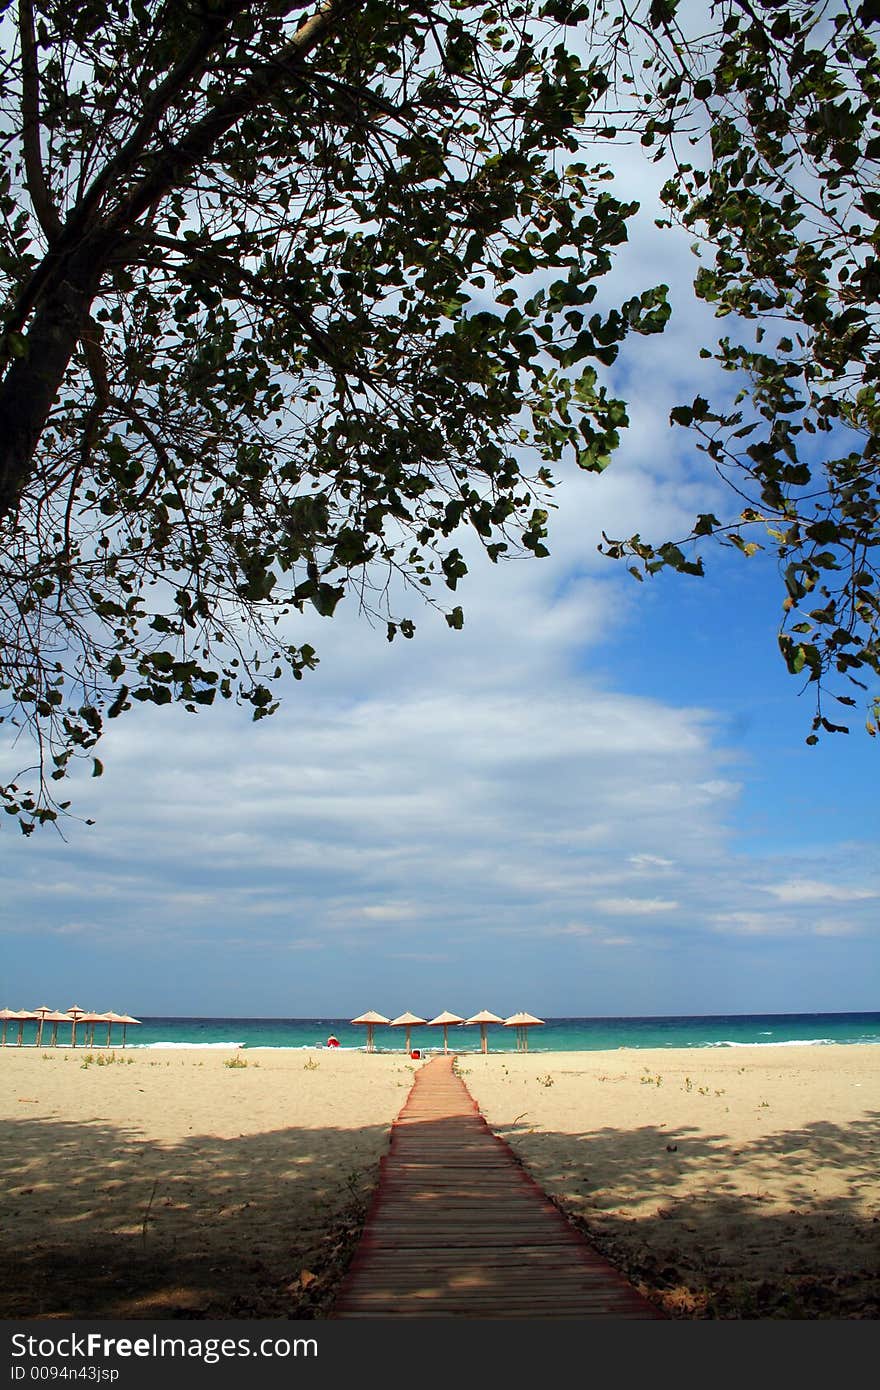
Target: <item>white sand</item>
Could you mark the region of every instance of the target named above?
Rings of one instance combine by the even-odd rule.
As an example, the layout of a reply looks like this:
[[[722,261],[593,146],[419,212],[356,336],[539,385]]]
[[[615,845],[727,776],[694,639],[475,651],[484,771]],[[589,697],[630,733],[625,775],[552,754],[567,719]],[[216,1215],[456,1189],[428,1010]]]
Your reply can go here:
[[[674,1314],[726,1316],[877,1316],[880,1311],[880,1047],[781,1046],[736,1048],[470,1057],[460,1059],[461,1074],[490,1124],[507,1139],[537,1180],[635,1281]]]
[[[337,1051],[116,1050],[113,1064],[83,1066],[83,1053],[0,1048],[4,1241],[8,1273],[0,1299],[0,1317],[322,1316],[327,1310],[371,1195],[392,1122],[406,1099],[417,1063],[398,1055]],[[544,1186],[642,1290],[679,1316],[877,1317],[880,1312],[880,1186],[879,1181],[880,1047],[796,1047],[461,1056],[457,1067],[485,1115]]]

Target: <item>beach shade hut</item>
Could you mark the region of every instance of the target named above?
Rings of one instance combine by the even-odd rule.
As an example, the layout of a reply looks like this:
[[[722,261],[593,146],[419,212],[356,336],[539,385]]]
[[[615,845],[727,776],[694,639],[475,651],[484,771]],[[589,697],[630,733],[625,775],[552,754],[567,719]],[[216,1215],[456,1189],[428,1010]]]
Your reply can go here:
[[[504,1020],[488,1010],[483,1010],[466,1020],[467,1025],[480,1025],[481,1045],[481,1053],[488,1054],[487,1025],[491,1023],[498,1024],[503,1024]]]
[[[94,1042],[95,1028],[96,1024],[106,1022],[106,1016],[92,1011],[86,1011],[78,1018],[78,1024],[83,1026],[85,1030],[83,1038],[84,1045],[93,1046]]]
[[[390,1024],[390,1020],[376,1011],[370,1010],[351,1020],[352,1025],[366,1025],[367,1029],[367,1051],[371,1052],[374,1050],[373,1035],[373,1029],[375,1025],[386,1025]]]
[[[109,1047],[111,1042],[112,1027],[115,1022],[121,1022],[123,1015],[118,1015],[110,1011],[95,1016],[95,1022],[107,1023],[107,1036],[105,1045]]]
[[[52,1022],[52,1033],[50,1046],[57,1046],[57,1033],[59,1023],[72,1023],[73,1020],[70,1014],[65,1013],[58,1011],[51,1011],[43,1016],[43,1024]]]
[[[0,1020],[2,1020],[2,1038],[0,1038],[0,1045],[7,1046],[7,1032],[9,1021],[18,1019],[18,1015],[17,1011],[5,1007],[0,1010]]]
[[[128,1024],[138,1022],[127,1015],[120,1014],[113,1011],[108,1011],[96,1017],[97,1020],[108,1025],[106,1045],[110,1047],[112,1030],[113,1025],[119,1025],[123,1027],[123,1047],[125,1040],[125,1031]]]
[[[76,1030],[79,1021],[86,1012],[79,1005],[74,1005],[67,1008],[66,1012],[72,1024],[71,1039],[71,1046],[76,1047]]]
[[[544,1021],[530,1014],[523,1012],[519,1012],[504,1020],[504,1026],[516,1028],[516,1049],[524,1052],[528,1050],[528,1027],[543,1025]]]
[[[114,1015],[112,1022],[121,1023],[122,1027],[122,1047],[124,1048],[126,1044],[126,1031],[128,1026],[132,1025],[141,1026],[141,1021],[129,1015]]]
[[[16,1044],[19,1047],[23,1045],[24,1024],[28,1021],[39,1021],[40,1015],[34,1011],[26,1010],[21,1010],[14,1013],[14,1017],[18,1024],[18,1034]]]
[[[39,1006],[34,1012],[38,1019],[38,1025],[35,1045],[40,1046],[42,1042],[43,1027],[46,1017],[54,1012],[49,1006]]]
[[[408,1011],[402,1014],[390,1022],[390,1027],[406,1027],[406,1033],[405,1049],[408,1054],[411,1050],[411,1028],[414,1026],[425,1025],[427,1021]]]
[[[448,1053],[448,1025],[465,1024],[464,1019],[448,1011],[444,1011],[433,1019],[428,1021],[428,1026],[443,1026],[443,1047],[444,1053]]]

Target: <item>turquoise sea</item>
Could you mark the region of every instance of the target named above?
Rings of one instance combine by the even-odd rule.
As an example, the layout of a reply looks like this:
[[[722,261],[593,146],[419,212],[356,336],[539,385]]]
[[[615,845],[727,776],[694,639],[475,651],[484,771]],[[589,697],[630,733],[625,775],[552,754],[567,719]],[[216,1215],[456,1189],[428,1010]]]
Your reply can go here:
[[[528,1045],[531,1052],[604,1051],[622,1048],[687,1048],[768,1045],[880,1044],[880,1012],[698,1016],[581,1018],[548,1018],[543,1025],[529,1027]],[[329,1036],[335,1036],[342,1048],[363,1049],[366,1044],[366,1027],[352,1025],[347,1019],[325,1018],[141,1018],[141,1025],[127,1028],[126,1047],[169,1048],[181,1047],[302,1048],[324,1047]],[[480,1028],[455,1025],[448,1030],[449,1048],[458,1052],[480,1051]],[[373,1044],[377,1052],[403,1051],[405,1044],[405,1029],[376,1025]],[[411,1047],[430,1053],[443,1049],[442,1027],[416,1027],[411,1030]],[[516,1028],[492,1025],[487,1028],[490,1052],[513,1052],[516,1048]],[[34,1045],[37,1025],[26,1023],[23,1035],[24,1045]],[[59,1025],[58,1044],[70,1044],[70,1028]],[[17,1043],[18,1025],[10,1022],[7,1044]],[[96,1027],[95,1043],[106,1043],[106,1026]],[[112,1046],[121,1044],[121,1028],[113,1027]],[[83,1025],[78,1026],[77,1046],[83,1045]]]

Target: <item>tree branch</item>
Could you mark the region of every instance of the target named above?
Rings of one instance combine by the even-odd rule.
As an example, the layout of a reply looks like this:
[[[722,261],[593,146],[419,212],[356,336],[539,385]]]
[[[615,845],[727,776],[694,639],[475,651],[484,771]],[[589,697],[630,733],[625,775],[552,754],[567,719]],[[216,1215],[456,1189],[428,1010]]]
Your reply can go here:
[[[34,30],[33,0],[19,0],[18,8],[22,71],[22,136],[26,181],[33,207],[41,227],[51,244],[58,239],[62,230],[61,219],[55,207],[45,177],[40,140],[39,77]]]
[[[206,61],[221,39],[229,22],[243,10],[248,8],[247,0],[228,0],[212,12],[203,13],[202,27],[197,38],[184,57],[157,87],[133,132],[125,144],[107,164],[86,191],[77,209],[78,216],[89,216],[116,175],[132,168],[173,101],[191,79],[200,77],[206,69]]]
[[[214,149],[218,141],[249,111],[253,109],[287,78],[291,67],[298,67],[321,40],[340,26],[351,12],[360,6],[362,0],[325,0],[319,11],[303,23],[290,41],[272,61],[261,64],[207,115],[194,125],[184,138],[168,148],[147,175],[121,204],[108,224],[116,229],[127,228],[145,211],[173,187],[179,185]]]
[[[206,159],[226,132],[289,77],[290,67],[299,65],[327,34],[333,32],[363,0],[326,0],[320,10],[303,23],[276,59],[259,65],[233,92],[164,154],[110,217],[95,227],[82,204],[71,214],[47,255],[31,277],[7,321],[7,330],[20,331],[37,304],[39,309],[27,337],[27,356],[13,360],[0,390],[0,522],[13,511],[30,472],[32,456],[78,340],[82,340],[92,302],[102,275],[121,237],[139,217]],[[20,0],[26,17],[31,14],[30,0]],[[188,61],[195,62],[192,49]]]
[[[101,226],[115,236],[131,227],[132,223],[191,173],[211,153],[219,139],[288,77],[290,64],[299,65],[326,35],[338,27],[363,0],[325,0],[319,11],[306,20],[276,58],[255,68],[249,77],[190,130],[182,140],[162,152],[148,173]],[[105,169],[64,224],[61,237],[25,283],[6,319],[6,331],[21,332],[40,298],[50,293],[64,275],[68,256],[76,256],[88,232],[95,201],[106,184]],[[114,173],[120,172],[113,160]]]

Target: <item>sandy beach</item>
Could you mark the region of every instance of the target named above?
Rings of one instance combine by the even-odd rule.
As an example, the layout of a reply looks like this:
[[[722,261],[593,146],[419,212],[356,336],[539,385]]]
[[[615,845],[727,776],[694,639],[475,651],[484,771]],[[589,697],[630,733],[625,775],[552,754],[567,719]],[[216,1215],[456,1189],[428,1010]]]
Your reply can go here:
[[[404,1055],[317,1050],[48,1050],[0,1048],[0,1114],[3,1124],[2,1232],[8,1261],[0,1302],[1,1317],[260,1318],[325,1316],[358,1237],[392,1123],[408,1094],[417,1065]],[[597,1247],[670,1316],[686,1318],[876,1318],[880,1313],[880,1049],[870,1046],[783,1047],[459,1056],[458,1069],[490,1125]]]
[[[492,1128],[507,1140],[535,1178],[616,1266],[672,1316],[736,1318],[877,1318],[880,1309],[880,1048],[827,1046],[642,1051],[462,1058],[460,1072]]]

